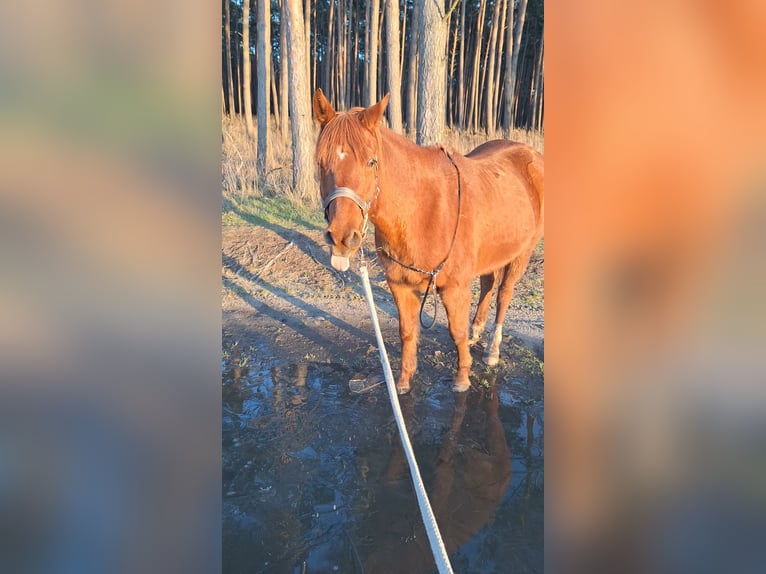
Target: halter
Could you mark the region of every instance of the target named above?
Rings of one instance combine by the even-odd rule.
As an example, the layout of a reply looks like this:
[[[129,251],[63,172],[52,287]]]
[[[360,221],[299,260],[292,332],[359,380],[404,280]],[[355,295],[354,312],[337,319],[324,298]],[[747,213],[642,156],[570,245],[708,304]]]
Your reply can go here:
[[[392,256],[389,252],[382,248],[377,249],[393,262],[411,271],[430,276],[420,307],[420,323],[424,329],[430,329],[435,325],[437,317],[436,284],[437,277],[450,256],[456,240],[462,209],[462,189],[460,171],[452,156],[443,146],[442,150],[456,171],[457,181],[458,215],[449,248],[445,257],[433,270],[429,271],[405,263]],[[336,187],[322,202],[326,222],[328,220],[328,208],[333,201],[339,198],[351,199],[360,209],[363,216],[362,237],[366,234],[368,223],[368,213],[380,192],[378,172],[378,160],[376,155],[367,161],[367,167],[374,167],[375,183],[376,189],[375,194],[370,201],[364,201],[353,189],[346,187]],[[429,293],[433,295],[434,306],[435,312],[433,318],[429,324],[424,323],[423,316]],[[362,248],[360,248],[360,255],[363,264],[366,264]]]
[[[374,167],[375,185],[376,189],[374,197],[369,201],[364,201],[353,189],[346,187],[337,187],[323,200],[322,204],[325,216],[325,220],[329,222],[328,215],[328,210],[331,203],[338,198],[346,198],[351,200],[361,209],[363,217],[362,236],[366,233],[368,222],[368,214],[370,209],[377,198],[380,192],[378,176],[378,161],[377,156],[373,156],[367,163],[367,167]]]

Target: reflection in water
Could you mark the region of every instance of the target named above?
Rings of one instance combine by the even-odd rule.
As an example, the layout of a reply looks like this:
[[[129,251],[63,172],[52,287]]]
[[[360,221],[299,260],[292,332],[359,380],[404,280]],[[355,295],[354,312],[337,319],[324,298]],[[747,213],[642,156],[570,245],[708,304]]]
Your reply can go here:
[[[490,522],[509,485],[511,476],[511,459],[502,424],[498,416],[498,394],[484,388],[476,393],[455,393],[455,405],[451,423],[444,434],[438,451],[434,451],[435,460],[419,460],[428,490],[430,500],[447,552],[452,553]],[[419,573],[433,571],[434,561],[422,520],[415,520],[412,512],[402,512],[403,508],[411,507],[417,515],[417,505],[413,506],[412,488],[405,453],[400,443],[395,443],[388,467],[383,477],[376,520],[378,534],[375,541],[375,549],[366,562],[364,571],[373,574],[397,572]],[[402,405],[409,429],[413,420],[411,400],[403,400]],[[425,475],[427,462],[431,464],[430,481]]]
[[[223,401],[223,474],[224,513],[223,572],[338,572],[361,573],[432,572],[435,567],[384,387],[359,396],[347,391],[348,371],[336,365],[312,364],[285,365],[272,363],[242,369],[224,368]],[[532,397],[523,384],[489,380],[488,385],[459,395],[435,386],[425,396],[401,398],[402,408],[434,511],[456,572],[542,572],[542,454],[542,397]]]

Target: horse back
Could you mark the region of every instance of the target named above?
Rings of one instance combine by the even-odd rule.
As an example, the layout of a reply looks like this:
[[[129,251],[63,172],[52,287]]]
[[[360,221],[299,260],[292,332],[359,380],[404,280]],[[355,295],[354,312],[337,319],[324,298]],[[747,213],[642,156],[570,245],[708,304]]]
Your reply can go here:
[[[508,140],[494,140],[483,143],[464,157],[474,160],[484,169],[492,169],[493,164],[500,167],[505,171],[510,165],[512,172],[519,178],[526,181],[526,189],[540,235],[542,235],[544,212],[544,160],[542,155],[533,148],[525,144]]]

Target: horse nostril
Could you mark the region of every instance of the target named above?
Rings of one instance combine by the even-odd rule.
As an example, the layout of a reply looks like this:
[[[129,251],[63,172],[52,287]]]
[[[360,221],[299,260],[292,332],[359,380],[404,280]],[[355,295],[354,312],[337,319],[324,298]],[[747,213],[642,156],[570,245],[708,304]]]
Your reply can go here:
[[[333,240],[331,232],[327,229],[324,234],[324,238],[326,243],[331,246],[335,244],[334,240]]]
[[[353,231],[347,235],[343,242],[348,248],[353,249],[357,247],[361,244],[361,234],[357,231]]]

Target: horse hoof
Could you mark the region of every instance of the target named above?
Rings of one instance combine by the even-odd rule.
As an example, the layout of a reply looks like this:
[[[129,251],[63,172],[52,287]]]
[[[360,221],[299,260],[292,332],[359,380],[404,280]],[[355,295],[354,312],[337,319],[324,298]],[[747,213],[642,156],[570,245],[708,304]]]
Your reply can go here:
[[[458,392],[463,392],[467,391],[470,387],[470,382],[468,374],[466,369],[466,372],[462,372],[455,376],[453,386],[453,391]]]
[[[408,394],[411,390],[411,386],[409,384],[405,386],[403,386],[397,385],[396,387],[397,393],[399,396]]]
[[[498,364],[499,362],[499,355],[497,356],[485,356],[484,361],[486,365],[490,366],[494,366]]]
[[[455,382],[453,385],[453,391],[461,393],[466,391],[469,390],[470,386],[470,382],[461,383]]]

